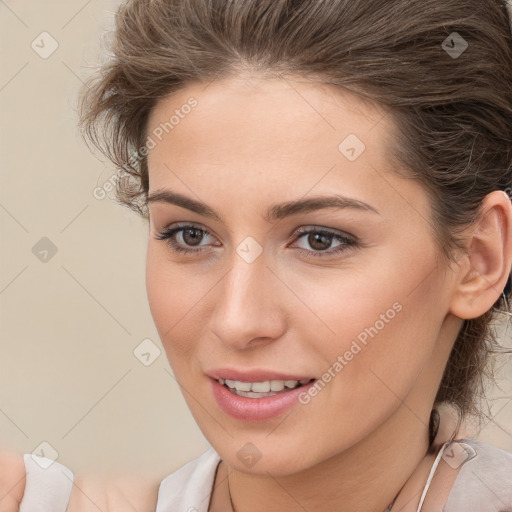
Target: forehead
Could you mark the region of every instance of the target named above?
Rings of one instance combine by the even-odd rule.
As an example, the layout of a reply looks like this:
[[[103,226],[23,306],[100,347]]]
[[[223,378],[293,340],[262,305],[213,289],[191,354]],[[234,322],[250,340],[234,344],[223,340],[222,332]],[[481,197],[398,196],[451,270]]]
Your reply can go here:
[[[380,210],[391,210],[400,215],[408,214],[412,204],[414,209],[429,208],[423,190],[409,180],[405,181],[396,173],[397,167],[390,155],[393,142],[394,126],[391,117],[379,106],[364,101],[353,93],[333,86],[292,79],[263,79],[250,77],[228,79],[206,83],[194,83],[177,93],[161,100],[151,112],[147,132],[150,150],[148,156],[149,178],[149,193],[168,188],[216,202],[216,206],[246,209],[250,203],[286,201],[309,194],[338,192],[372,204]]]
[[[333,86],[291,79],[265,79],[251,77],[247,78],[231,78],[209,83],[196,83],[160,101],[152,110],[147,124],[148,161],[151,172],[163,165],[188,161],[209,166],[226,165],[233,161],[240,167],[240,159],[244,160],[243,167],[256,169],[270,162],[294,164],[313,160],[336,159],[340,156],[340,144],[346,140],[357,144],[356,151],[383,157],[390,144],[391,120],[377,105],[366,103],[352,93]],[[158,173],[152,172],[151,181],[158,179]]]

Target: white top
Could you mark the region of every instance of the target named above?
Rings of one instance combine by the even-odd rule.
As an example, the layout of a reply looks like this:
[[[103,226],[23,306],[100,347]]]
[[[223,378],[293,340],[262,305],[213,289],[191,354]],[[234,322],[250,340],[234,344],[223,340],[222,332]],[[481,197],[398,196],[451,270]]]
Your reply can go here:
[[[216,470],[221,458],[213,447],[195,459],[189,462],[167,477],[161,482],[159,490],[156,512],[169,512],[173,511],[194,512],[208,512],[208,507],[210,500]]]
[[[66,512],[73,485],[74,476],[70,470],[61,464],[54,461],[48,458],[32,454],[25,454],[24,459],[26,474],[26,480],[24,496],[20,505],[20,512]]]
[[[461,439],[445,444],[439,453],[425,486],[423,495],[427,493],[431,478],[442,457],[447,464],[454,464],[463,457],[465,461],[461,467],[451,491],[443,512],[512,512],[512,453],[507,452],[472,439]],[[221,459],[213,447],[181,467],[162,481],[159,488],[156,512],[207,512],[217,467]],[[26,471],[26,484],[25,493],[20,508],[20,512],[66,512],[73,484],[73,473],[63,465],[46,458],[29,454],[24,456]],[[422,510],[421,502],[417,512]]]

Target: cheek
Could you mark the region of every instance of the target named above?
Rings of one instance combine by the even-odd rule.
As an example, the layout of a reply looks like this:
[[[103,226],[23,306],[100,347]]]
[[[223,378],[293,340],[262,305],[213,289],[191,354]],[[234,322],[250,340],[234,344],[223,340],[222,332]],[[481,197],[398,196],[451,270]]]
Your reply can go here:
[[[424,257],[420,260],[399,249],[375,262],[367,261],[363,273],[354,269],[333,278],[334,272],[320,279],[316,275],[307,280],[297,278],[293,286],[299,296],[306,297],[308,305],[321,321],[303,322],[304,339],[315,340],[315,353],[320,354],[325,366],[322,370],[336,375],[333,391],[340,394],[340,399],[357,405],[357,401],[370,396],[380,390],[396,400],[393,394],[405,396],[424,366],[428,363],[438,340],[439,331],[448,309],[443,288],[443,279],[440,271],[436,271],[435,254],[430,246],[420,251]]]
[[[194,313],[194,306],[205,292],[204,287],[199,285],[196,279],[191,279],[190,273],[169,260],[163,251],[150,242],[148,248],[146,262],[146,288],[149,306],[156,327],[170,363],[174,370],[173,364],[193,349],[191,341],[195,337],[187,336],[184,330],[190,326],[190,319]]]

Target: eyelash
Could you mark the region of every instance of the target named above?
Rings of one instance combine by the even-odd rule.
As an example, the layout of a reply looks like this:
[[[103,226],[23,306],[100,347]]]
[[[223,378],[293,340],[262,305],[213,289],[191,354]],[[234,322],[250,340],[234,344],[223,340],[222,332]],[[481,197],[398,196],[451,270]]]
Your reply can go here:
[[[307,256],[320,257],[327,257],[336,255],[352,248],[358,247],[358,241],[352,237],[344,236],[324,228],[300,228],[296,233],[296,240],[299,240],[305,236],[312,233],[328,235],[332,235],[333,238],[343,243],[336,248],[329,250],[317,251],[302,249],[297,249],[299,253]],[[174,241],[174,235],[181,231],[185,231],[191,228],[199,231],[207,236],[212,234],[207,230],[194,225],[188,224],[185,224],[166,229],[154,237],[158,240],[167,240],[167,244],[173,251],[186,254],[201,253],[206,249],[185,249]]]

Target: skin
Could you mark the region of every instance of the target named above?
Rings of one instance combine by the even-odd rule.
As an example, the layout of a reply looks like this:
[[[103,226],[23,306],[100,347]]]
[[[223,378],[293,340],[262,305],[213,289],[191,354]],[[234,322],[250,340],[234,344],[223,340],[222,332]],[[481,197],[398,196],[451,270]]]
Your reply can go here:
[[[286,78],[266,79],[253,75],[241,75],[208,84],[196,83],[158,103],[149,116],[148,135],[193,96],[199,104],[149,151],[149,195],[168,189],[204,203],[217,212],[220,221],[164,201],[149,202],[150,215],[146,283],[151,312],[174,373],[190,409],[204,435],[223,459],[209,510],[226,510],[225,471],[229,471],[230,490],[236,511],[384,511],[422,460],[428,447],[428,420],[442,373],[463,318],[474,318],[490,308],[504,287],[512,258],[510,202],[501,191],[489,195],[481,221],[466,230],[468,253],[450,266],[434,242],[430,200],[420,184],[399,176],[388,149],[393,142],[393,121],[378,107],[332,87]],[[296,404],[289,412],[261,423],[232,419],[216,405],[206,372],[221,367],[268,369],[320,378],[360,334],[398,301],[403,309],[306,405]],[[313,196],[338,194],[367,203],[379,213],[351,208],[310,211],[269,223],[263,216],[271,205]],[[333,250],[342,243],[334,237],[319,250],[296,232],[300,226],[349,234],[359,241],[336,255],[317,257],[312,253]],[[168,241],[156,239],[166,228],[185,222],[208,231],[196,243],[182,231],[173,237],[178,246],[200,252],[185,254],[173,251]],[[339,143],[352,133],[365,143],[366,150],[352,163],[338,149]],[[249,264],[235,250],[248,235],[254,238],[264,251]],[[248,441],[261,452],[261,459],[249,469],[236,455]]]
[[[149,480],[141,476],[119,478],[87,475],[76,477],[68,506],[67,512],[96,512],[100,510],[106,512],[134,511],[141,512],[153,512],[156,508],[156,501],[158,490],[158,482]]]
[[[25,486],[25,468],[22,456],[0,447],[0,512],[17,512],[22,499]]]

